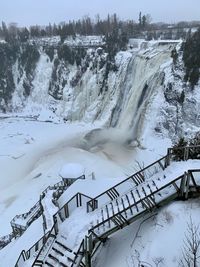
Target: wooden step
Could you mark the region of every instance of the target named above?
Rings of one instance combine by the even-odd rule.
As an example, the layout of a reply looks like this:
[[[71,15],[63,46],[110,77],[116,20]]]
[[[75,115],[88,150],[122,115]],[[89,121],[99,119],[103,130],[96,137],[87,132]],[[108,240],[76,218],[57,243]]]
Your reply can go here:
[[[110,198],[112,200],[113,200],[118,197],[119,197],[120,194],[118,192],[115,188],[113,188],[109,189],[106,193]]]
[[[70,252],[72,252],[72,250],[65,245],[60,242],[61,241],[55,240],[56,245],[57,244],[66,250]]]
[[[45,261],[45,264],[50,267],[54,267],[54,265],[53,265],[47,261]]]
[[[59,261],[56,257],[51,254],[48,254],[48,256],[49,258],[55,260],[53,261],[59,262]]]
[[[123,208],[125,217],[127,218],[127,212],[123,198],[123,196],[121,197],[121,201]]]
[[[59,250],[54,247],[52,247],[52,250],[56,251],[55,252],[61,256],[64,256],[64,253],[60,252]]]
[[[137,212],[139,211],[138,205],[136,203],[135,197],[133,191],[131,189],[130,194],[131,192],[131,196],[134,202]]]
[[[144,208],[148,209],[148,210],[152,208],[152,205],[148,199],[149,198],[142,199],[144,198],[142,198],[140,193],[142,192],[145,197],[145,193],[142,191],[139,192],[138,188],[137,190],[136,188],[136,192]]]
[[[158,188],[154,180],[152,180],[152,183],[155,188],[156,186],[157,191],[158,189]]]
[[[110,228],[111,227],[109,218],[110,218],[108,206],[106,204],[105,208],[106,206],[106,210],[108,222],[108,227]]]
[[[52,259],[58,263],[63,267],[69,267],[69,266],[60,261],[58,260],[60,259],[58,259],[54,256],[51,254],[50,254],[47,256],[51,259]]]
[[[125,194],[126,199],[128,203],[129,208],[131,213],[132,216],[133,214],[133,209],[132,211],[130,200],[127,194]]]
[[[34,266],[42,267],[43,265],[43,261],[41,260],[37,260],[34,262]]]
[[[59,262],[59,264],[63,267],[69,267],[69,266],[63,263],[64,262]]]
[[[125,223],[126,225],[130,224],[128,222],[123,215],[119,214],[114,217],[110,219],[114,222],[114,224],[120,227],[121,229]]]

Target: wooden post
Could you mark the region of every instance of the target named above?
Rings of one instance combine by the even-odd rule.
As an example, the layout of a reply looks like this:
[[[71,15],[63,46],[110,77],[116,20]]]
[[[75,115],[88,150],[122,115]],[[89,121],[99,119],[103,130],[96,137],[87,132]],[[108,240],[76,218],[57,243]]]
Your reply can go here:
[[[97,209],[98,207],[98,200],[94,199],[93,206],[93,210]]]
[[[190,182],[190,175],[188,171],[187,173],[186,176],[187,174],[186,179],[186,186],[185,195],[185,199],[188,199],[189,188]]]
[[[170,158],[171,150],[169,147],[167,151],[167,156],[165,160],[165,168],[169,166],[170,164]]]
[[[55,235],[57,235],[59,230],[58,229],[58,224],[57,217],[55,216],[53,216],[54,225]]]
[[[85,266],[88,267],[92,267],[91,261],[92,245],[92,237],[91,234],[88,238],[88,236],[85,236],[84,245],[84,250],[85,262]]]
[[[185,190],[185,186],[186,178],[187,173],[185,171],[183,178],[181,179],[180,190],[180,196],[183,197],[184,197]]]
[[[76,206],[79,207],[79,194],[77,192],[76,197]]]

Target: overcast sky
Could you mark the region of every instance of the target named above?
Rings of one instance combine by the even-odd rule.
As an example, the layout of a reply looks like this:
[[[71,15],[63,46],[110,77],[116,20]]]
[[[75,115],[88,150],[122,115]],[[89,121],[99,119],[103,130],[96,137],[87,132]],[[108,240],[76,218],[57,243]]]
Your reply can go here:
[[[140,11],[144,14],[150,13],[154,23],[155,22],[161,21],[168,22],[174,22],[186,20],[200,20],[200,0],[0,0],[0,21],[4,21],[7,23],[16,22],[21,26],[26,26],[38,24],[41,25],[46,25],[49,23],[58,23],[62,21],[67,21],[81,18],[85,15],[89,15],[94,18],[96,14],[100,14],[101,17],[105,17],[108,13],[112,14],[117,13],[121,19],[132,19],[137,21],[139,12]]]

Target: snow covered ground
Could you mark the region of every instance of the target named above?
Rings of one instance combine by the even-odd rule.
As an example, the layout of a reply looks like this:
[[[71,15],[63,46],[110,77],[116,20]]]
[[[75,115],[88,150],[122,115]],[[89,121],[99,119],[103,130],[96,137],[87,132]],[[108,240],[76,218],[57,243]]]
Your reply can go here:
[[[0,190],[1,194],[0,203],[0,237],[11,232],[10,222],[14,216],[28,211],[39,199],[39,195],[48,185],[61,181],[59,174],[63,165],[67,163],[77,163],[82,165],[85,170],[86,180],[80,180],[74,183],[63,195],[59,201],[60,207],[77,192],[81,192],[92,197],[97,195],[136,171],[141,166],[146,165],[166,154],[166,147],[171,143],[167,140],[152,136],[147,140],[144,135],[150,136],[148,126],[142,137],[144,146],[139,149],[132,146],[128,146],[119,141],[122,136],[119,131],[112,129],[103,131],[103,135],[92,141],[92,146],[88,146],[85,135],[92,130],[101,127],[97,124],[89,125],[79,123],[69,124],[62,123],[58,124],[17,118],[0,118],[0,167],[1,171],[0,178]],[[164,247],[157,249],[162,239],[169,243],[180,222],[182,226],[178,237],[179,243],[173,246],[178,249],[184,236],[184,229],[191,214],[196,221],[199,204],[195,201],[186,203],[174,203],[160,211],[158,216],[143,223],[133,245],[133,239],[138,229],[140,221],[112,236],[99,253],[96,260],[96,266],[112,267],[133,266],[133,258],[152,263],[154,258],[163,257],[166,266],[177,266],[177,254],[164,253]],[[8,267],[13,267],[22,249],[26,250],[43,235],[41,216],[28,229],[20,238],[10,244],[0,251],[0,260]],[[77,216],[80,221],[83,210],[81,209],[73,213],[72,220],[68,226],[69,232]],[[166,212],[170,213],[170,223],[165,220]],[[183,210],[186,216],[182,223],[181,216]],[[77,242],[76,238],[69,243]],[[195,208],[190,210],[191,204]],[[173,235],[168,235],[169,231]],[[171,247],[171,244],[165,246]]]
[[[149,215],[134,223],[122,230],[118,232],[109,239],[102,248],[97,257],[95,263],[95,267],[137,267],[142,265],[146,267],[178,267],[182,256],[182,251],[185,239],[185,235],[188,234],[187,228],[187,224],[190,223],[190,219],[191,217],[195,225],[199,225],[199,214],[200,210],[199,199],[195,200],[190,200],[186,202],[178,201],[180,202],[175,202],[159,210],[158,214]],[[160,260],[159,266],[157,265]]]
[[[117,166],[117,162],[127,154],[126,160],[131,162],[132,151],[125,149],[119,154],[120,146],[114,150],[114,145],[110,144],[102,148],[102,150],[96,148],[96,152],[92,153],[81,148],[83,140],[83,136],[90,130],[96,127],[95,125],[87,126],[83,124],[75,124],[71,125],[63,124],[57,124],[34,121],[29,121],[19,118],[1,119],[0,124],[0,130],[1,134],[0,139],[0,167],[1,171],[0,188],[1,193],[0,206],[0,235],[8,234],[10,230],[9,221],[18,213],[23,213],[31,207],[38,201],[39,193],[43,191],[49,184],[53,184],[61,180],[59,172],[64,163],[76,162],[82,164],[85,168],[86,177],[91,180],[91,175],[94,171],[95,181],[102,178],[105,182],[108,177],[117,178],[123,178],[127,172],[125,162],[122,162],[122,166]],[[111,160],[111,153],[115,153],[114,154]],[[128,170],[130,173],[132,170]]]

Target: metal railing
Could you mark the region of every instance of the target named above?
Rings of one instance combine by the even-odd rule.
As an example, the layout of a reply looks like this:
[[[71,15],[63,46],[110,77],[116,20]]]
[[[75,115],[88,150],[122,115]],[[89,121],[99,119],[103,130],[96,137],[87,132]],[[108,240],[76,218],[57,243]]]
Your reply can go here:
[[[155,174],[162,170],[163,170],[167,167],[166,162],[167,156],[165,156],[147,166],[141,170],[137,172],[110,188],[97,196],[91,200],[87,202],[87,212],[93,211],[97,208],[102,204],[108,201],[116,198],[119,196],[129,188],[130,188],[130,183],[132,187],[134,182],[135,186],[136,186]]]
[[[113,200],[120,196],[120,192],[119,188],[126,182],[136,183],[134,185],[138,185],[144,181],[144,180],[158,172],[165,169],[169,165],[172,160],[176,160],[175,156],[174,156],[177,149],[180,149],[181,153],[183,153],[183,160],[193,159],[200,157],[200,146],[192,146],[188,147],[174,148],[169,148],[167,155],[158,160],[132,175],[121,182],[110,188],[96,197],[92,198],[83,194],[79,192],[72,197],[67,203],[63,205],[53,217],[54,221],[54,224],[52,228],[56,237],[59,230],[59,222],[63,222],[67,218],[69,217],[72,211],[76,208],[86,204],[87,206],[87,212],[90,209],[94,210],[98,207],[98,203],[99,199],[103,196],[109,197],[109,200]],[[35,260],[35,262],[37,261],[41,251],[50,236],[51,231],[46,234],[38,241],[26,252],[23,250],[20,255],[16,264],[15,267],[20,267],[22,262],[31,257],[35,252],[39,250],[38,254]],[[76,267],[80,266],[84,253],[84,244],[85,240],[83,239],[75,256],[74,260],[71,267]],[[192,170],[188,170],[187,175],[192,180],[193,186],[200,191],[199,186],[197,185],[193,174],[199,172],[200,172],[200,169],[196,169]],[[185,174],[178,177],[172,181],[158,189],[158,190],[153,193],[156,193],[173,184],[177,181],[185,179]],[[188,182],[180,182],[180,190],[185,190],[184,186],[192,188]],[[101,225],[96,224],[89,231],[89,237],[91,234],[95,238],[97,238],[92,231]],[[139,201],[144,201],[147,196]],[[112,219],[111,216],[107,221]],[[127,207],[126,210],[131,208]],[[40,242],[42,240],[47,240],[45,241]],[[134,204],[130,207],[132,207],[136,204]],[[194,154],[196,155],[194,158]]]

